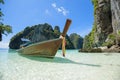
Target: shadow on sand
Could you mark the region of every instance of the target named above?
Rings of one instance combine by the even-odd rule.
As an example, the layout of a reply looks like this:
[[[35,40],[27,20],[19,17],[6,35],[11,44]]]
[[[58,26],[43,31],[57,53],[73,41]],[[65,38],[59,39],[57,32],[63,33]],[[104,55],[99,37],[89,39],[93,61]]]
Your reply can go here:
[[[53,59],[49,58],[45,58],[38,56],[24,55],[19,54],[19,55],[27,58],[33,60],[42,62],[46,62],[57,63],[68,63],[75,64],[88,66],[97,67],[101,67],[101,65],[89,64],[76,62],[66,58],[57,57],[51,58]]]

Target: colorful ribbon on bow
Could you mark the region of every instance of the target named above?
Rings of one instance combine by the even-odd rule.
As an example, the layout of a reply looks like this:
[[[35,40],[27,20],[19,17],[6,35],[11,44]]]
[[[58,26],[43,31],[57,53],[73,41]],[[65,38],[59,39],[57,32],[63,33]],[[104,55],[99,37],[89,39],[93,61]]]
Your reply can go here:
[[[65,56],[65,44],[66,46],[65,36],[64,38],[61,34],[60,38],[62,38],[62,52],[64,58]]]
[[[65,46],[66,44],[65,37],[63,37],[62,44],[62,49],[63,57],[65,57]]]

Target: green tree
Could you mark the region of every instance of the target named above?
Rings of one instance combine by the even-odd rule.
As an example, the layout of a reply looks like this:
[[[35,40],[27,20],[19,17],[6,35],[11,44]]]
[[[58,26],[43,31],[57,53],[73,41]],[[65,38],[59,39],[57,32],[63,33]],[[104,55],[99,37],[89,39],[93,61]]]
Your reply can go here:
[[[0,3],[4,4],[4,0],[0,0]]]
[[[2,23],[2,16],[4,16],[0,8],[0,41],[2,41],[2,34],[7,35],[10,33],[12,33],[12,27],[10,25],[6,25]],[[4,4],[4,1],[2,0],[0,0],[0,4]]]

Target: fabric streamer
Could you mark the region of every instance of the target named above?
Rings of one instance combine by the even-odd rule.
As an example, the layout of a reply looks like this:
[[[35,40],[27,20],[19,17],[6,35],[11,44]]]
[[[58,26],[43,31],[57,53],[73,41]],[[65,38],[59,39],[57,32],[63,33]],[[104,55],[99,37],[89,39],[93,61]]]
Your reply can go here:
[[[62,44],[62,49],[63,57],[65,57],[65,43],[66,45],[65,37],[63,37]]]
[[[66,46],[65,36],[64,38],[61,34],[60,38],[62,39],[62,52],[64,58],[65,56],[65,44]]]

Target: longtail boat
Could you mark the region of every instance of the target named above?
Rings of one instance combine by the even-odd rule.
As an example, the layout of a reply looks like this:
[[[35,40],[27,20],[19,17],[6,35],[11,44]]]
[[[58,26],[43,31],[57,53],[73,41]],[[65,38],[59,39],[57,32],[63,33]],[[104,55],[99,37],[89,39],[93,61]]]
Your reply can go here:
[[[64,29],[60,37],[59,38],[50,40],[39,42],[32,44],[29,45],[25,47],[21,48],[18,50],[17,50],[20,54],[35,55],[39,55],[43,57],[53,57],[57,54],[56,53],[60,46],[63,42],[65,39],[66,34],[71,23],[71,21],[72,20],[68,19],[67,18],[66,23],[64,27]],[[63,49],[63,53],[65,48],[65,47],[64,43],[62,47]],[[63,56],[65,56],[64,53]]]

